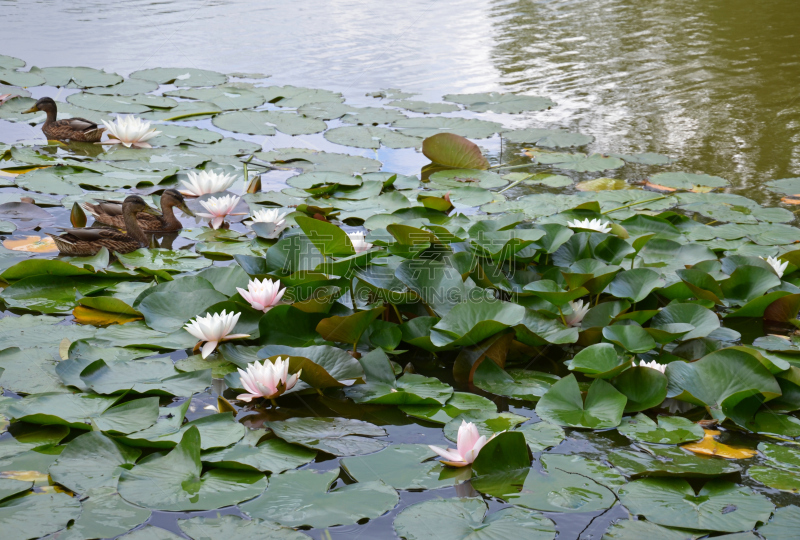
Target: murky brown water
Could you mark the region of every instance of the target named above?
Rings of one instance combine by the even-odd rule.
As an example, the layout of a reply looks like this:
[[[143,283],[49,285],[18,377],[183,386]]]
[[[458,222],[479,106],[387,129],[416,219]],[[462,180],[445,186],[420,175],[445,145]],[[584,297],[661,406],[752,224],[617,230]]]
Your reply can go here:
[[[800,173],[800,13],[796,0],[678,0],[492,1],[461,0],[445,2],[410,0],[390,3],[359,0],[284,2],[255,2],[251,0],[81,1],[48,0],[19,2],[0,1],[3,18],[0,52],[24,58],[31,65],[87,65],[125,73],[148,67],[185,66],[227,71],[255,71],[271,74],[275,82],[330,88],[362,100],[364,92],[390,86],[420,92],[429,100],[450,92],[501,90],[547,95],[559,104],[551,111],[528,114],[522,125],[570,127],[596,136],[595,151],[658,151],[677,157],[679,168],[722,176],[743,190],[767,180],[796,176]]]

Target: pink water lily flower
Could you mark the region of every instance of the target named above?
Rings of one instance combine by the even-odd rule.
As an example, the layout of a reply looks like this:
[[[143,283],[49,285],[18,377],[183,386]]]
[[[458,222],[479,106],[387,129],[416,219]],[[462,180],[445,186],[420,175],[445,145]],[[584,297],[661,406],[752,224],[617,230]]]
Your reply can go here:
[[[108,131],[110,138],[100,144],[122,144],[127,147],[144,148],[149,148],[153,147],[147,141],[162,132],[151,129],[151,123],[135,117],[131,115],[126,116],[117,116],[116,120],[111,122],[101,121]]]
[[[213,229],[217,229],[221,226],[228,215],[244,215],[240,213],[233,213],[232,211],[240,201],[240,197],[231,195],[219,197],[211,197],[206,200],[201,200],[200,203],[209,213],[196,213],[197,216],[204,217],[210,219],[210,224]]]
[[[236,339],[249,337],[249,334],[231,334],[239,319],[241,313],[228,313],[224,310],[220,313],[213,314],[207,313],[205,317],[198,316],[183,328],[199,340],[206,342],[202,349],[202,357],[206,358],[214,351],[220,342]]]
[[[237,396],[238,400],[249,402],[255,398],[274,399],[295,386],[301,374],[302,370],[290,376],[288,372],[289,368],[289,360],[279,357],[272,362],[265,360],[261,364],[257,361],[247,366],[247,370],[238,369],[242,386],[248,392]]]
[[[249,281],[247,290],[237,287],[239,294],[255,309],[261,311],[266,312],[279,303],[287,288],[281,289],[281,284],[280,280],[273,280],[264,278],[261,282],[257,279]]]
[[[366,242],[364,233],[360,232],[353,232],[351,233],[347,233],[350,240],[356,253],[359,254],[364,252],[372,248],[373,244]]]
[[[430,449],[435,452],[444,459],[442,463],[454,467],[464,467],[472,464],[477,457],[480,451],[488,441],[485,436],[480,435],[477,428],[474,423],[462,420],[462,424],[459,428],[457,438],[457,449],[444,449],[440,447],[429,445]]]

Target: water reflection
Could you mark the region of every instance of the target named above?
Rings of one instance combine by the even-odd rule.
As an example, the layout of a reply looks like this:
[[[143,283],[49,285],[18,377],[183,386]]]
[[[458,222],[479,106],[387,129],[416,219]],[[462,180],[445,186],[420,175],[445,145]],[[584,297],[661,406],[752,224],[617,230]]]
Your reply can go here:
[[[380,88],[397,87],[421,93],[423,98],[435,99],[446,93],[505,89],[549,96],[559,103],[553,110],[523,116],[522,125],[575,128],[598,138],[593,149],[610,152],[659,151],[680,158],[677,168],[723,176],[744,192],[768,179],[796,176],[800,163],[800,90],[798,83],[800,46],[800,13],[794,0],[709,0],[702,2],[686,0],[639,2],[628,0],[515,0],[430,2],[411,0],[389,4],[362,0],[310,0],[300,3],[235,0],[89,1],[39,0],[35,2],[3,2],[4,30],[0,35],[0,52],[25,58],[30,65],[90,65],[124,73],[148,67],[179,66],[273,74],[270,81],[335,89],[362,103],[374,102],[363,93]]]

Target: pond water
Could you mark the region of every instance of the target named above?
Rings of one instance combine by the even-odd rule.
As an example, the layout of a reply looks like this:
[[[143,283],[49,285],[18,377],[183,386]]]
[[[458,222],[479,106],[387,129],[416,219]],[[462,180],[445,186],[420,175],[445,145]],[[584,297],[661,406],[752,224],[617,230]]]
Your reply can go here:
[[[242,79],[265,85],[294,85],[339,92],[355,106],[384,106],[366,93],[392,87],[418,95],[411,98],[438,103],[445,94],[497,91],[549,97],[557,104],[549,109],[510,115],[464,110],[443,115],[497,121],[509,128],[565,129],[595,138],[580,151],[607,154],[659,153],[673,158],[671,163],[569,173],[568,183],[611,176],[639,184],[656,172],[679,171],[723,177],[730,185],[721,190],[779,206],[780,194],[764,189],[765,182],[797,176],[800,169],[800,12],[792,0],[753,2],[734,0],[633,2],[620,0],[398,2],[393,4],[361,1],[254,2],[250,0],[40,2],[2,2],[3,30],[0,34],[0,53],[25,60],[28,66],[89,66],[126,76],[143,69],[175,67],[269,75]],[[386,428],[388,444],[446,444],[441,425],[413,418],[394,407],[352,404],[334,390],[327,396],[285,396],[279,409],[238,409],[237,420],[255,430],[294,417],[339,416],[367,421]],[[282,131],[270,136],[221,129],[208,117],[180,122],[261,145],[264,151],[288,147],[348,153],[379,160],[383,170],[414,176],[429,161],[413,148],[369,150],[335,144],[318,132],[292,136]],[[303,531],[315,539],[395,538],[393,520],[408,506],[427,499],[480,496],[469,483],[432,490],[400,490],[400,503],[386,514],[365,523]],[[413,351],[397,360],[462,391],[489,397],[500,411],[536,420],[535,402],[492,394],[453,378],[452,355],[441,358],[410,346]],[[600,539],[613,521],[630,517],[622,504],[607,509],[573,513],[544,512],[555,524],[559,539]],[[601,461],[632,443],[618,432],[567,429],[567,439],[548,454],[579,454]],[[755,239],[750,229],[746,236],[721,237],[713,251],[753,256],[786,254],[794,240]],[[720,343],[750,343],[768,333],[790,333],[786,325],[765,323],[759,313],[753,318],[724,320]],[[30,221],[15,218],[12,239],[68,226],[70,205],[45,204],[50,216]],[[526,144],[505,142],[497,135],[477,141],[492,164],[527,162],[518,155]],[[578,349],[550,344],[536,354],[536,369],[564,378],[573,373],[561,362]],[[220,510],[180,513],[154,510],[147,523],[182,536],[178,518],[241,513],[236,505]],[[0,119],[0,143],[45,143],[39,126]],[[768,496],[778,507],[798,503],[796,483],[784,489],[769,488],[742,473],[722,475]],[[216,379],[214,388],[195,396],[185,417],[190,421],[207,417],[223,386]],[[752,449],[768,439],[735,427],[723,433],[724,442]],[[194,231],[167,239],[169,247],[201,250],[195,221],[183,219]],[[262,190],[281,190],[297,171],[273,170],[263,173]],[[28,89],[33,97],[51,96],[61,101],[81,90],[37,85]],[[322,455],[302,469],[324,471],[337,470],[341,459]],[[25,309],[27,298],[3,314],[9,318],[32,312],[67,314],[72,311]],[[522,185],[507,192],[509,199],[540,191],[558,193],[558,183],[552,189]],[[800,298],[800,279],[796,273],[779,290]],[[792,223],[793,205],[777,219],[759,217],[757,224]],[[510,506],[501,497],[485,496],[490,513]],[[0,412],[21,397],[8,387],[0,399]],[[650,296],[639,306],[639,314],[665,306]],[[229,266],[231,257],[208,249],[216,267]],[[191,347],[163,356],[181,363],[191,356]],[[650,255],[661,264],[675,253],[666,248]],[[706,214],[694,220],[713,225],[726,220]],[[764,463],[759,456],[738,461],[744,468]],[[113,293],[131,303],[141,290]],[[47,147],[41,154],[64,156],[69,150]],[[0,418],[0,444],[11,439]],[[22,190],[4,183],[0,193],[18,193]],[[82,197],[67,190],[59,193],[43,190],[43,194]],[[335,487],[355,483],[343,473]],[[253,254],[270,245],[254,239]],[[706,412],[701,407],[688,415],[698,421]],[[335,119],[326,121],[330,129],[346,125]],[[177,89],[168,83],[159,87],[158,94]],[[476,205],[464,205],[464,214],[476,214]],[[231,231],[249,232],[243,224],[234,223]],[[364,222],[356,207],[347,212]],[[149,194],[156,189],[148,185],[137,190]],[[259,110],[280,111],[270,103]],[[194,200],[189,207],[203,211]]]
[[[631,2],[627,0],[473,1],[430,2],[411,0],[391,4],[358,0],[289,2],[213,1],[206,0],[73,2],[38,0],[34,2],[2,2],[4,30],[0,36],[0,50],[37,66],[84,65],[125,74],[145,68],[174,66],[271,74],[273,83],[332,89],[350,98],[362,98],[365,92],[392,87],[420,93],[423,99],[438,100],[443,94],[500,90],[548,96],[559,105],[551,110],[527,115],[523,126],[572,128],[597,138],[593,150],[604,152],[659,152],[675,157],[683,170],[721,176],[752,197],[754,188],[767,180],[794,177],[800,167],[800,86],[800,11],[793,0],[735,0]]]

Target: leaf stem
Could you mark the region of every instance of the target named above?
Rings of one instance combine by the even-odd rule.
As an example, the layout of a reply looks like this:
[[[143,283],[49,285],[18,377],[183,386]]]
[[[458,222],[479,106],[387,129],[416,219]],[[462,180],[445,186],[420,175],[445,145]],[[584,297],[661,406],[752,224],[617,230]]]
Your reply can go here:
[[[667,198],[666,194],[658,197],[650,199],[642,200],[633,202],[601,213],[603,215],[634,206],[650,202],[661,200]]]
[[[496,193],[502,193],[511,189],[526,180],[527,180],[535,175],[532,173],[527,176],[519,180],[512,182],[511,184],[500,190]]]

